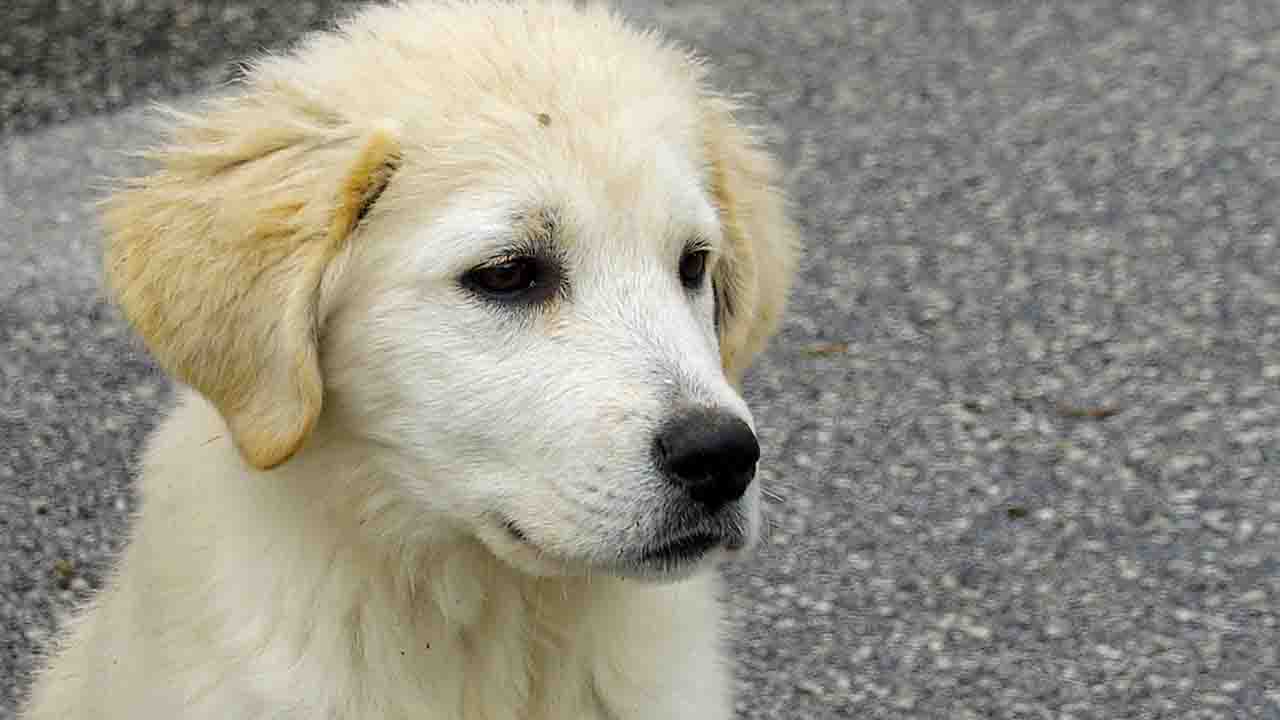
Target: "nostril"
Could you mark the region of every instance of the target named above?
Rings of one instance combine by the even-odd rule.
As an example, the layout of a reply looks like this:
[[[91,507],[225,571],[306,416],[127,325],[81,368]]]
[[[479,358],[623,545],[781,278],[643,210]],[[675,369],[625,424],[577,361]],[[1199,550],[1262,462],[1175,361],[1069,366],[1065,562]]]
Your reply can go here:
[[[740,417],[708,410],[698,410],[681,414],[663,427],[654,440],[655,460],[672,483],[685,489],[693,499],[711,509],[715,509],[742,496],[752,481],[760,451],[758,441],[748,425]]]

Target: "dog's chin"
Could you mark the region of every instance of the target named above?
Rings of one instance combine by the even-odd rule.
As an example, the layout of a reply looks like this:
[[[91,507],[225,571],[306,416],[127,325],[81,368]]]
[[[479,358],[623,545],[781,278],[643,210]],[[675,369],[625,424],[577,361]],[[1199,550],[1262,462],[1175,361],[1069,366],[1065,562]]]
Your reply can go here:
[[[614,566],[614,574],[631,579],[657,583],[678,581],[713,567],[721,561],[733,559],[747,552],[754,543],[754,538],[749,531],[733,530],[697,531],[660,539],[648,544]]]
[[[712,568],[721,561],[734,559],[748,552],[754,545],[756,532],[753,527],[700,529],[668,534],[631,547],[619,548],[615,546],[602,547],[600,552],[582,555],[557,552],[541,545],[510,520],[500,519],[480,534],[481,539],[496,556],[523,573],[538,577],[566,577],[596,575],[609,575],[626,579],[657,583],[677,582]]]

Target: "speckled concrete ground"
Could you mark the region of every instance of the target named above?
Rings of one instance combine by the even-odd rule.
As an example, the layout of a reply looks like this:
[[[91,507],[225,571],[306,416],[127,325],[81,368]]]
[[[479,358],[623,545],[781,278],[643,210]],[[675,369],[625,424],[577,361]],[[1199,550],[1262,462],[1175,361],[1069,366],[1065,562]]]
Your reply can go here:
[[[1280,718],[1280,242],[1280,6],[1266,0],[1193,3],[1136,2],[1009,3],[957,0],[633,3],[627,9],[707,52],[732,88],[756,92],[782,157],[808,247],[790,321],[748,384],[766,445],[763,478],[782,499],[770,507],[772,538],[752,564],[731,573],[742,718]],[[52,118],[189,88],[226,74],[220,63],[252,44],[275,44],[332,9],[280,12],[267,3],[116,2],[119,37],[189,16],[189,26],[143,61],[92,22],[45,21],[45,27],[79,29],[29,71],[5,49],[15,28],[0,31],[0,73],[18,71],[23,88],[0,83],[7,140],[0,153],[0,717],[7,716],[31,658],[63,612],[98,586],[134,503],[126,473],[131,454],[167,397],[165,387],[96,295],[95,232],[84,208],[95,176],[120,169],[113,151],[139,144],[136,115],[96,118],[27,133]]]

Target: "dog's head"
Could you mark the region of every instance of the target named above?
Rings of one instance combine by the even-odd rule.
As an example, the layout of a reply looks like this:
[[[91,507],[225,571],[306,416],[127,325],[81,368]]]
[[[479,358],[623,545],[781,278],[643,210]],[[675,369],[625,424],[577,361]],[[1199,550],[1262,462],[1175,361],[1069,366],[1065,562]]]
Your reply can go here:
[[[593,569],[629,575],[671,577],[698,566],[701,559],[748,546],[758,532],[757,440],[736,382],[777,324],[792,267],[793,239],[771,160],[734,118],[732,104],[709,89],[699,63],[604,12],[553,2],[521,5],[427,4],[372,9],[293,53],[259,62],[238,91],[176,121],[170,145],[155,152],[159,169],[116,194],[107,204],[107,274],[124,312],[163,367],[216,405],[246,462],[264,471],[333,438],[360,448],[398,503],[412,507],[421,524],[475,537],[515,566],[536,573]]]

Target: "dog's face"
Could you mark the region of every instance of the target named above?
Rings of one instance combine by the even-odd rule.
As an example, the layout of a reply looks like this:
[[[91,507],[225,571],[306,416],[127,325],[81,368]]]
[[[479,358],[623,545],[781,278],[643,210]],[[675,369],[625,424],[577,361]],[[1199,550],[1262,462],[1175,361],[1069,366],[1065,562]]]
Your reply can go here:
[[[752,481],[759,452],[749,411],[735,387],[739,375],[773,329],[784,298],[791,261],[791,236],[767,159],[730,118],[727,104],[706,92],[688,61],[605,18],[552,4],[545,30],[553,34],[578,21],[597,34],[608,21],[615,53],[635,52],[632,90],[566,56],[562,72],[579,73],[574,85],[510,57],[523,82],[519,93],[480,78],[473,107],[415,115],[368,88],[364,103],[392,120],[316,140],[235,136],[269,133],[254,112],[297,113],[297,97],[262,90],[298,78],[308,55],[264,67],[259,85],[187,131],[188,139],[217,135],[227,156],[215,163],[195,162],[193,148],[171,154],[165,171],[113,202],[108,267],[126,313],[164,366],[217,404],[248,462],[264,469],[288,460],[319,425],[322,439],[360,447],[391,493],[410,506],[435,536],[471,536],[517,568],[537,574],[600,571],[639,577],[675,577],[750,545],[758,533],[758,486]],[[529,18],[499,12],[477,26],[484,35],[529,33]],[[200,233],[203,244],[172,248],[174,226]],[[326,55],[359,58],[360,46],[320,44]],[[363,22],[404,22],[390,9]],[[473,80],[496,60],[459,71]],[[437,87],[436,101],[458,91]]]
[[[597,132],[596,142],[611,140],[609,129],[566,128],[561,137],[577,136],[577,146],[558,140],[550,126],[537,132],[552,136],[510,166],[481,171],[433,209],[408,212],[394,177],[381,200],[389,209],[371,218],[342,275],[321,345],[330,408],[346,431],[376,441],[389,474],[432,515],[481,538],[496,554],[535,572],[588,567],[639,575],[679,572],[718,549],[744,549],[757,535],[757,488],[751,481],[759,451],[746,405],[725,376],[719,347],[713,279],[727,251],[721,223],[694,150],[656,136],[639,152],[605,152],[582,137]],[[396,176],[409,185],[416,159],[404,157]],[[517,144],[522,138],[493,136],[489,143]]]

